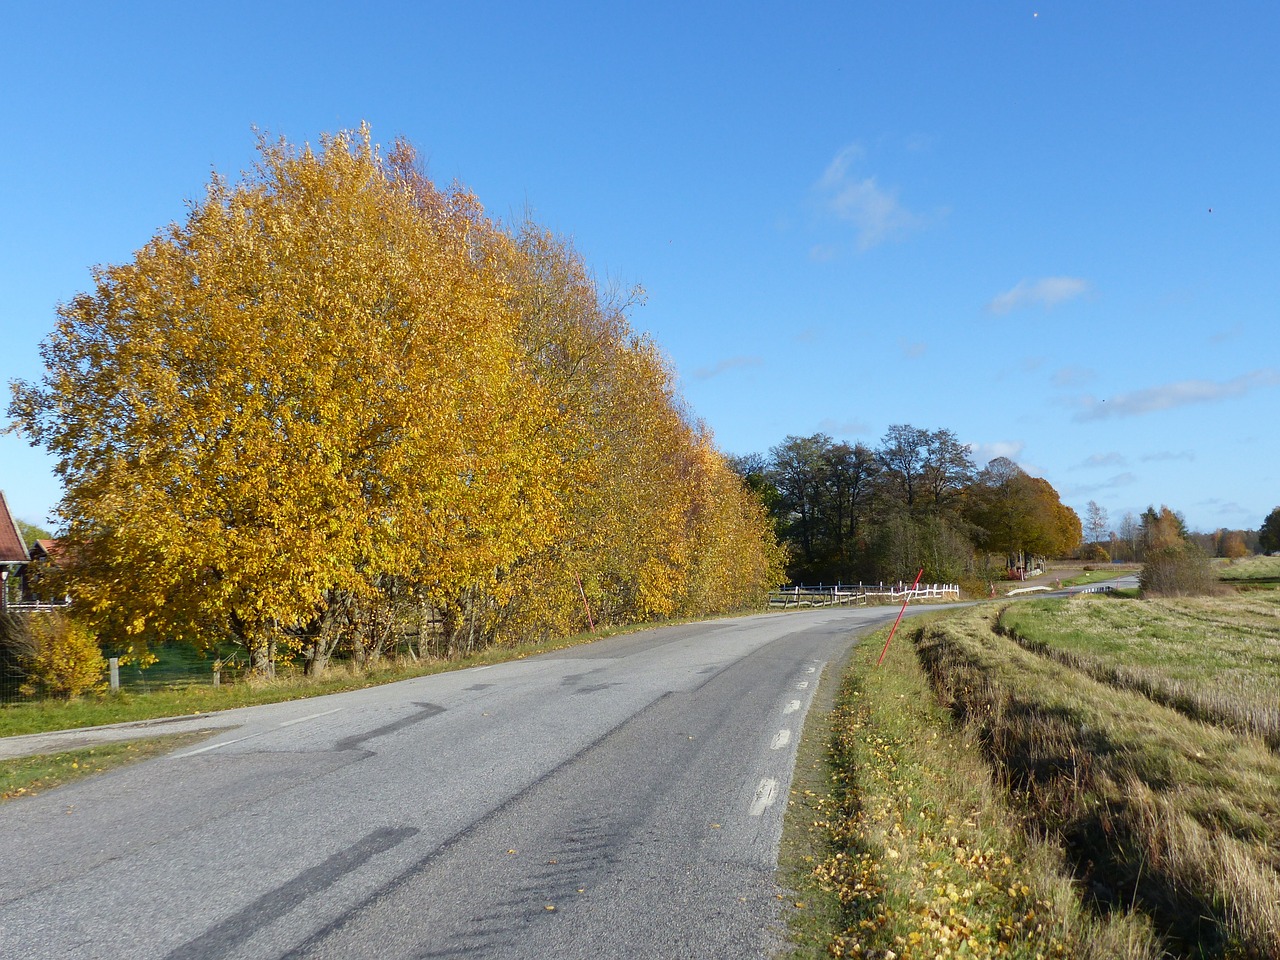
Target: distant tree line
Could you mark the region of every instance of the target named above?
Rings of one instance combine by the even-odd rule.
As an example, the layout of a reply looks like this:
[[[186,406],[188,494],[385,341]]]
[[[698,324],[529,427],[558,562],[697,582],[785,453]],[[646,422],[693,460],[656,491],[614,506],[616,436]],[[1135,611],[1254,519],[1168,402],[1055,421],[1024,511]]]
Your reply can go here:
[[[1188,529],[1182,514],[1162,505],[1157,509],[1153,504],[1137,516],[1131,512],[1125,513],[1114,530],[1110,529],[1107,511],[1091,500],[1087,506],[1084,527],[1087,539],[1081,555],[1085,558],[1105,562],[1143,562],[1151,549],[1167,545],[1172,536],[1195,545],[1206,557],[1237,559],[1260,552],[1267,552],[1267,524],[1272,523],[1280,534],[1280,508],[1273,512],[1258,530],[1220,528],[1212,532],[1195,532]]]
[[[790,550],[786,574],[794,583],[908,581],[922,568],[926,580],[956,582],[968,578],[988,577],[1008,567],[1025,566],[1028,557],[1069,555],[1082,541],[1081,521],[1046,480],[1031,476],[1006,457],[996,458],[978,470],[969,447],[947,429],[928,430],[904,424],[891,426],[876,447],[838,442],[821,432],[808,437],[790,436],[765,453],[731,457],[732,466],[765,504],[776,525],[779,540]]]

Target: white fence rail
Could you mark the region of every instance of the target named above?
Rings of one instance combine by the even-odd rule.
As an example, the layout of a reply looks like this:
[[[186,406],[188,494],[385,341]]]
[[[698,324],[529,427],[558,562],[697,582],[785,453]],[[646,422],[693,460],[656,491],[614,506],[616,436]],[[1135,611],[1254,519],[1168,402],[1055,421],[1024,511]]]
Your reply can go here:
[[[792,586],[773,591],[769,594],[768,606],[785,609],[793,607],[815,607],[888,603],[899,603],[905,600],[960,600],[960,590],[957,584],[922,584],[914,588],[904,584],[839,584],[832,586]]]

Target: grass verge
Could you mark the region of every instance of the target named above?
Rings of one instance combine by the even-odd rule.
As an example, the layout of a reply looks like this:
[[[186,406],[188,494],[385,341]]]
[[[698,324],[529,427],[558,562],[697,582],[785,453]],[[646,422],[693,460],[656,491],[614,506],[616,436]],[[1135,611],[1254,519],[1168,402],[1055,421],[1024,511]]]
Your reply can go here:
[[[1137,692],[1098,681],[1071,665],[1022,647],[999,630],[1000,607],[986,606],[931,623],[918,635],[917,652],[940,702],[981,749],[1031,833],[1060,841],[1086,904],[1100,916],[1147,918],[1162,938],[1161,947],[1174,957],[1280,957],[1280,759],[1256,738],[1194,720]]]
[[[450,671],[520,659],[646,628],[671,625],[675,622],[598,629],[594,632],[528,644],[495,646],[463,658],[443,660],[388,659],[362,670],[335,664],[320,677],[281,676],[273,680],[250,679],[217,687],[207,684],[86,695],[70,701],[51,700],[11,703],[0,706],[0,737],[204,713],[326,695]]]
[[[875,665],[886,632],[869,635],[854,651],[834,697],[834,708],[812,726],[801,746],[784,835],[781,875],[803,907],[789,912],[794,960],[824,956],[881,958],[1006,957],[1152,958],[1159,955],[1149,925],[1134,916],[1099,918],[1080,906],[1061,851],[1054,843],[1029,835],[988,768],[973,730],[955,726],[949,713],[936,705],[909,638],[927,629],[917,620],[898,637],[881,667]],[[825,733],[830,737],[825,758],[817,747]]]
[[[108,770],[161,755],[208,738],[210,731],[200,731],[97,746],[63,753],[28,757],[0,761],[0,801],[9,801],[32,796]]]

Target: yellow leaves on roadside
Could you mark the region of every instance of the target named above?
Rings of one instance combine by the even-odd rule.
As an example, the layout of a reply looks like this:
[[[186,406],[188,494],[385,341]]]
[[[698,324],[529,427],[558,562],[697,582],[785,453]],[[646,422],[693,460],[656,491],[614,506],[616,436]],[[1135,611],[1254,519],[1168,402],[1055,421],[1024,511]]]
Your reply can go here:
[[[324,138],[316,149],[260,140],[258,166],[237,185],[215,177],[184,223],[162,230],[126,264],[97,269],[93,290],[60,307],[57,327],[41,348],[47,372],[40,384],[14,383],[10,413],[26,435],[58,457],[72,592],[97,629],[142,650],[149,638],[241,643],[261,673],[292,657],[320,666],[345,631],[395,633],[408,605],[432,610],[449,648],[579,629],[588,621],[618,621],[729,609],[755,598],[780,576],[777,546],[756,500],[737,481],[703,429],[690,426],[666,363],[654,345],[631,331],[625,313],[635,300],[603,296],[573,247],[531,223],[505,231],[462,188],[440,191],[419,172],[412,148],[400,142],[385,158],[364,130]]]

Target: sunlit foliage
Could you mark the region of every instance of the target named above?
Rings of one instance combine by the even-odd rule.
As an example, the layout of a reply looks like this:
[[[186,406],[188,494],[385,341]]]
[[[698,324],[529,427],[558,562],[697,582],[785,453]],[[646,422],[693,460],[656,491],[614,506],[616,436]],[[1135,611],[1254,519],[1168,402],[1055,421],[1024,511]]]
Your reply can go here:
[[[60,307],[57,327],[41,347],[47,372],[41,383],[15,383],[10,413],[21,431],[54,454],[66,489],[62,505],[69,583],[82,612],[108,640],[142,646],[159,638],[240,645],[259,673],[294,658],[316,670],[337,652],[374,660],[412,629],[450,653],[532,633],[567,632],[597,621],[702,613],[739,606],[779,578],[779,556],[769,525],[702,429],[690,424],[661,353],[626,322],[627,301],[603,296],[572,246],[529,223],[510,231],[486,217],[476,199],[458,186],[442,191],[423,175],[406,143],[384,157],[363,130],[324,138],[317,150],[261,140],[258,166],[236,185],[215,178],[185,221],[161,232],[126,264],[97,269],[94,288]]]

